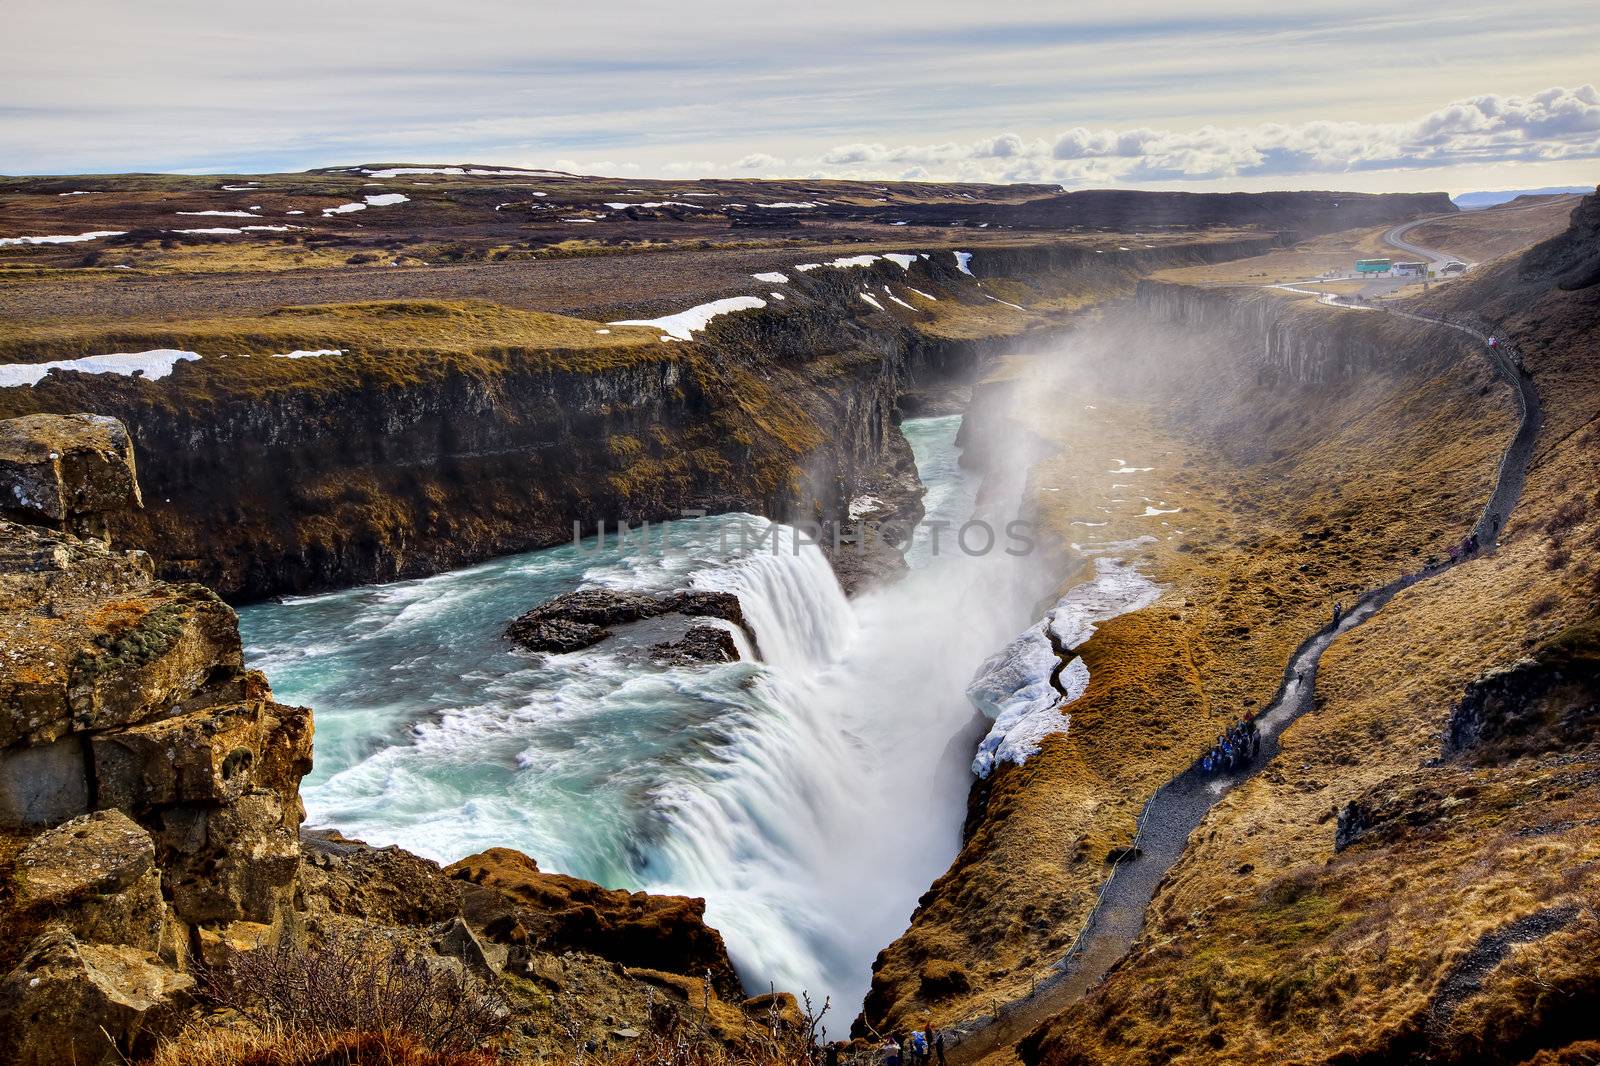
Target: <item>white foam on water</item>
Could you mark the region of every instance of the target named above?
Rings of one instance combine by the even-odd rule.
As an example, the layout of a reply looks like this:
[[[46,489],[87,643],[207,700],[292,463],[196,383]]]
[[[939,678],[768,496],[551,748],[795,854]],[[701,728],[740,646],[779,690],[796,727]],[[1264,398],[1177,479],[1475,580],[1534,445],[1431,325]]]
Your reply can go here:
[[[961,691],[988,649],[1013,634],[1039,592],[1019,557],[935,553],[920,529],[906,579],[847,601],[821,551],[793,531],[751,516],[726,515],[666,524],[671,554],[619,550],[615,537],[500,560],[433,578],[245,607],[240,612],[251,664],[265,668],[279,697],[318,709],[316,766],[303,788],[312,824],[332,826],[376,844],[396,843],[443,862],[495,845],[524,849],[544,867],[627,889],[700,895],[748,987],[806,990],[851,1015],[867,989],[873,955],[904,929],[919,896],[959,849],[971,751],[983,729]],[[551,596],[581,586],[719,589],[737,594],[763,660],[673,669],[654,666],[619,635],[573,655],[545,656],[513,650],[501,635],[508,620]],[[929,517],[960,522],[972,513],[977,484],[959,469],[953,417],[905,423],[926,484]],[[745,527],[762,540],[743,543],[734,531]]]

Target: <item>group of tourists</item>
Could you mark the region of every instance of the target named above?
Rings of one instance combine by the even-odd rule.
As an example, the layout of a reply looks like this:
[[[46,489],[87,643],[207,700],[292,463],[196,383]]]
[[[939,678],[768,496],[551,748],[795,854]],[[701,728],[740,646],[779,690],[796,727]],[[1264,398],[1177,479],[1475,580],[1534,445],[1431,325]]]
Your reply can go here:
[[[1456,545],[1452,546],[1449,550],[1449,557],[1452,564],[1475,555],[1480,548],[1479,539],[1477,533],[1473,532]]]
[[[939,1066],[945,1066],[945,1035],[930,1024],[925,1029],[912,1031],[902,1039],[892,1034],[885,1038],[881,1046],[883,1066],[928,1066],[935,1063]]]
[[[1200,760],[1199,767],[1204,774],[1211,775],[1235,772],[1247,766],[1255,759],[1260,749],[1260,735],[1253,712],[1231,726],[1218,739],[1214,745]]]

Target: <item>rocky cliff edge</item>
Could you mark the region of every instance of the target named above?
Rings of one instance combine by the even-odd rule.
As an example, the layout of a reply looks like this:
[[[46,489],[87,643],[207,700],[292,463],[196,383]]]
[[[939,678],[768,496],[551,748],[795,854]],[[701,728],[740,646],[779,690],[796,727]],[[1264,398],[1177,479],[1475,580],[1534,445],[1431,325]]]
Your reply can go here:
[[[446,869],[396,848],[373,848],[331,833],[301,834],[300,779],[312,768],[312,711],[276,702],[263,675],[246,668],[233,611],[205,587],[160,582],[144,552],[115,550],[106,538],[107,518],[141,504],[131,445],[119,421],[87,415],[39,416],[0,421],[0,925],[0,1060],[20,1066],[129,1062],[183,1029],[204,1028],[215,1015],[214,983],[251,952],[373,937],[467,974],[505,998],[505,1043],[517,1053],[538,1055],[629,1040],[663,999],[696,1011],[706,1038],[732,1044],[777,1018],[799,1025],[791,999],[744,1001],[720,936],[703,922],[703,901],[616,891],[539,870],[533,859],[499,848]]]

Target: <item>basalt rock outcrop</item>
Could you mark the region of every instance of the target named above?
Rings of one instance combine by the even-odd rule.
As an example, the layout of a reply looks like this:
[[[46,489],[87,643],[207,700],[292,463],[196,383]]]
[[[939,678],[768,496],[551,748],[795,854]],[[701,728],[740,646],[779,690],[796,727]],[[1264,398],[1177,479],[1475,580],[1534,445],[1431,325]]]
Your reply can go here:
[[[612,589],[585,589],[559,595],[518,617],[507,627],[507,637],[529,650],[558,653],[575,651],[598,643],[611,635],[612,627],[670,614],[719,618],[740,626],[754,640],[736,594],[704,590],[684,590],[667,594],[654,594]],[[703,635],[694,642],[697,647],[707,644]]]
[[[8,1062],[96,1062],[141,1048],[183,1009],[189,958],[208,937],[241,934],[271,941],[288,926],[298,861],[299,779],[310,767],[311,714],[275,702],[261,675],[245,669],[233,612],[203,586],[170,586],[156,580],[147,555],[114,550],[99,536],[118,506],[137,506],[139,494],[126,432],[107,418],[39,416],[0,423],[6,458],[0,476],[12,513],[42,524],[26,525],[0,517],[0,832],[19,846],[7,850],[7,941],[0,950],[6,992],[0,999],[0,1051]]]
[[[463,892],[463,909],[469,924],[484,931],[489,939],[515,946],[537,943],[547,950],[588,950],[631,967],[699,976],[709,974],[718,993],[731,998],[739,995],[739,984],[720,935],[704,923],[704,900],[606,889],[580,879],[541,871],[534,859],[510,849],[495,848],[445,867],[446,875],[474,888]]]
[[[1469,685],[1447,720],[1442,747],[1445,758],[1497,762],[1542,751],[1558,750],[1579,742],[1593,733],[1595,720],[1600,719],[1600,622],[1569,629],[1534,656],[1481,676]]]
[[[739,657],[738,649],[731,633],[725,629],[707,625],[697,625],[691,627],[680,639],[653,644],[649,650],[653,661],[669,666],[690,666],[736,661]]]
[[[141,505],[130,440],[125,427],[115,419],[95,415],[35,416],[0,421],[0,483],[6,487],[0,498],[0,514],[25,522],[32,522],[109,541],[108,522],[111,517]]]
[[[1323,386],[1375,373],[1393,375],[1462,356],[1472,344],[1463,335],[1444,329],[1418,331],[1416,324],[1379,314],[1355,314],[1266,288],[1212,287],[1146,279],[1138,284],[1135,307],[1155,321],[1173,323],[1194,334],[1230,338],[1257,369],[1257,378],[1266,385]]]
[[[1567,231],[1531,249],[1522,259],[1518,266],[1519,274],[1526,279],[1552,278],[1559,289],[1569,291],[1581,290],[1600,283],[1600,196],[1586,196],[1572,212],[1570,226]]]
[[[519,1052],[547,1057],[605,1043],[622,1022],[647,1023],[655,995],[664,989],[711,1017],[705,1031],[732,1044],[758,1033],[765,1007],[747,1008],[720,936],[704,923],[704,900],[621,892],[543,871],[519,853],[495,850],[449,869],[394,847],[376,848],[331,832],[301,833],[300,779],[310,770],[312,712],[275,701],[263,675],[245,668],[235,615],[210,589],[160,582],[143,552],[115,550],[96,536],[115,499],[138,501],[131,454],[105,442],[126,441],[119,426],[85,416],[0,422],[13,454],[46,454],[45,467],[0,470],[0,493],[19,478],[60,506],[35,509],[31,525],[0,517],[0,929],[0,1061],[21,1066],[124,1063],[199,1019],[207,981],[229,974],[231,961],[263,948],[299,949],[340,937],[367,938],[504,987],[516,1025],[509,1039]],[[623,617],[638,607],[738,618],[736,597],[687,591],[634,607],[590,605],[589,618]]]

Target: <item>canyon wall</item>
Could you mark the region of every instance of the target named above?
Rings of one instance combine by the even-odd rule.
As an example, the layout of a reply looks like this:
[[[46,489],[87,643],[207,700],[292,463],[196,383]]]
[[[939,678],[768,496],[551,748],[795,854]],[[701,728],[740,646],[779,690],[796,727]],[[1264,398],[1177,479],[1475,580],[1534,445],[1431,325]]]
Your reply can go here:
[[[689,343],[642,340],[627,358],[597,358],[585,352],[498,344],[449,360],[406,345],[408,322],[473,317],[472,305],[423,302],[360,306],[387,324],[386,351],[325,358],[327,379],[313,388],[272,387],[227,377],[215,360],[197,374],[185,363],[159,384],[109,375],[55,374],[6,398],[10,412],[96,410],[123,420],[140,452],[147,507],[116,519],[117,537],[152,554],[162,578],[200,582],[233,601],[429,574],[501,554],[559,544],[602,523],[657,521],[691,510],[747,510],[782,520],[848,521],[850,500],[867,495],[883,501],[884,517],[917,518],[921,508],[910,451],[898,429],[901,396],[968,379],[993,355],[1060,329],[1075,309],[1131,292],[1136,279],[1152,270],[1254,254],[1276,243],[1273,237],[1252,237],[1124,251],[1045,243],[993,249],[971,258],[968,271],[948,252],[919,258],[907,269],[880,258],[866,267],[823,267],[793,274],[782,302],[715,319]],[[918,311],[890,302],[881,287],[898,282],[933,296]],[[881,559],[841,578],[851,586],[897,566],[897,559]],[[166,345],[184,347],[180,324]]]
[[[1267,705],[1296,646],[1326,620],[1329,608],[1445,549],[1475,522],[1515,413],[1470,339],[1424,323],[1254,288],[1182,286],[1147,279],[1129,302],[1047,358],[1009,360],[1010,411],[1000,389],[979,389],[963,429],[965,460],[986,471],[1011,460],[989,442],[994,426],[1007,415],[1040,439],[1042,456],[1029,475],[1045,537],[1083,544],[1083,556],[1131,561],[1164,590],[1156,605],[1106,621],[1079,651],[1090,670],[1089,688],[1070,706],[1070,728],[1047,738],[1023,766],[1005,765],[972,789],[961,852],[922,898],[906,933],[880,953],[858,1032],[894,1030],[931,1015],[942,1027],[973,1021],[1048,979],[1086,919],[1113,861],[1129,847],[1141,807],[1153,792],[1199,757],[1243,711]]]
[[[1300,385],[1320,386],[1372,372],[1397,373],[1412,371],[1439,357],[1445,345],[1462,346],[1442,330],[1437,338],[1379,312],[1328,307],[1301,294],[1264,287],[1209,287],[1146,279],[1138,284],[1134,305],[1156,321],[1168,323],[1195,334],[1218,334],[1233,338],[1246,358],[1254,360],[1265,379]]]

